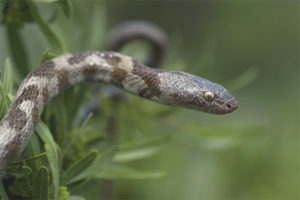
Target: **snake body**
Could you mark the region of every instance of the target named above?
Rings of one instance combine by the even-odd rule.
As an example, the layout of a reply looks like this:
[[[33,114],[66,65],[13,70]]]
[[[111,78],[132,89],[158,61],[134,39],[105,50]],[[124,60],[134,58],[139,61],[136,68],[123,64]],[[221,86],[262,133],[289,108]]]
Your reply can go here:
[[[61,91],[74,85],[85,82],[103,82],[115,85],[130,93],[164,104],[184,107],[212,113],[230,113],[238,107],[237,100],[222,86],[205,79],[183,72],[175,72],[157,69],[148,67],[125,55],[114,52],[103,52],[95,51],[64,55],[51,60],[43,64],[30,73],[23,81],[18,90],[15,98],[8,111],[0,122],[0,170],[5,168],[23,151],[27,144],[41,114],[47,102]]]

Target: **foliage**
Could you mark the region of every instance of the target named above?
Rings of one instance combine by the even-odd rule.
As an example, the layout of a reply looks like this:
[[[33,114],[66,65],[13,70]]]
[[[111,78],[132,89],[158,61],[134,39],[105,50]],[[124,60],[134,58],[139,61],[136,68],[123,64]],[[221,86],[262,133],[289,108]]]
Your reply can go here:
[[[86,101],[94,94],[89,85],[82,85],[68,90],[51,101],[44,112],[39,122],[27,148],[23,155],[2,174],[14,180],[6,189],[0,180],[0,197],[7,200],[7,196],[37,199],[83,199],[82,192],[96,180],[145,179],[156,179],[166,176],[166,171],[154,170],[152,166],[147,166],[151,169],[135,168],[135,164],[161,152],[164,146],[171,143],[173,137],[185,137],[187,141],[191,140],[200,142],[202,148],[214,151],[222,150],[242,144],[247,139],[254,139],[254,132],[264,133],[264,128],[260,126],[242,127],[233,127],[222,124],[218,126],[213,126],[201,124],[193,117],[180,113],[177,109],[154,104],[131,96],[124,97],[123,93],[117,90],[117,96],[111,87],[102,87],[99,100],[101,107],[101,113],[87,116],[83,121],[80,116]],[[28,54],[30,47],[26,46],[20,33],[22,28],[30,23],[37,25],[40,34],[47,42],[47,48],[41,46],[42,52],[38,56],[42,62],[67,52],[72,52],[78,49],[99,49],[103,43],[106,28],[105,5],[101,7],[101,12],[96,12],[90,21],[97,21],[99,26],[87,25],[86,29],[90,37],[85,40],[83,45],[78,40],[78,46],[73,46],[69,34],[77,34],[78,38],[88,35],[83,29],[78,31],[68,30],[61,32],[52,22],[63,16],[68,20],[74,19],[74,6],[70,0],[29,0],[23,1],[11,0],[2,2],[0,9],[4,11],[1,17],[2,25],[6,27],[8,34],[8,41],[11,53],[11,59],[7,59],[4,65],[0,90],[1,95],[0,106],[0,114],[3,116],[12,100],[16,89],[18,84],[32,68],[29,64],[32,59]],[[259,72],[256,67],[251,67],[238,77],[228,81],[227,86],[235,91],[249,84],[258,77]],[[165,67],[174,70],[184,70],[186,63],[178,56],[179,46],[174,45]],[[39,8],[49,7],[55,5],[50,21],[44,16]],[[214,49],[212,44],[201,59],[208,63],[213,59],[212,53]],[[138,44],[124,51],[133,52],[142,57]]]
[[[106,105],[110,110],[104,111],[92,121],[105,121],[98,126],[90,122],[93,115],[89,115],[84,122],[78,122],[79,120],[70,116],[78,116],[81,107],[74,108],[69,102],[71,98],[75,104],[81,105],[86,98],[77,94],[82,92],[83,88],[75,88],[68,91],[61,96],[53,100],[54,101],[45,112],[42,118],[47,123],[50,128],[41,120],[39,122],[26,150],[26,157],[23,156],[5,171],[1,174],[9,173],[15,180],[5,193],[3,185],[0,185],[2,199],[8,198],[6,192],[11,196],[36,199],[84,199],[81,197],[70,196],[70,191],[78,190],[82,184],[87,184],[92,178],[101,179],[106,179],[127,178],[131,179],[150,178],[157,178],[163,176],[164,172],[154,171],[144,171],[136,170],[126,167],[122,163],[131,162],[140,159],[144,159],[158,152],[160,146],[167,142],[166,137],[144,139],[138,142],[117,144],[108,140],[106,134],[111,134],[104,130],[108,118],[113,112],[117,112],[112,105]],[[25,26],[27,22],[35,22],[53,49],[54,54],[48,50],[44,52],[42,62],[53,57],[52,55],[60,55],[63,51],[61,40],[54,32],[46,21],[41,16],[35,4],[30,0],[24,1],[11,1],[7,2],[6,7],[7,12],[2,16],[2,23],[9,27],[21,26]],[[13,89],[12,85],[14,81],[12,74],[12,67],[8,58],[4,68],[3,79],[0,85],[1,96],[0,107],[0,111],[2,116],[8,108],[9,103],[12,99]],[[72,9],[71,1],[67,0],[59,1],[40,1],[46,3],[58,2],[67,17],[71,17]],[[22,40],[18,35],[19,28],[14,28],[15,34],[11,36],[10,40],[17,40],[21,44],[11,43],[11,49],[18,48],[22,44]],[[19,58],[20,54],[14,54],[14,60],[27,60],[27,58]],[[28,74],[29,69],[20,70],[16,69],[22,78],[24,71]],[[114,97],[103,97],[105,102]],[[27,17],[24,17],[13,18],[17,15],[23,15]],[[27,51],[22,46],[21,51]],[[91,96],[88,92],[85,96]],[[82,135],[84,134],[89,135],[89,137]],[[28,8],[25,12],[23,8]],[[56,138],[56,142],[52,135]],[[72,123],[75,121],[79,123]]]

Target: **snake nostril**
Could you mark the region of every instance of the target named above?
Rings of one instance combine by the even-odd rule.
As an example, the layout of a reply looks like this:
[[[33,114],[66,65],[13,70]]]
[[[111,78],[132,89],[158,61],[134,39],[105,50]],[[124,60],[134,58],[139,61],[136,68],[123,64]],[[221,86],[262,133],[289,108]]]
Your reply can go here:
[[[233,106],[229,105],[231,104],[227,104],[225,105],[227,109],[229,109]]]

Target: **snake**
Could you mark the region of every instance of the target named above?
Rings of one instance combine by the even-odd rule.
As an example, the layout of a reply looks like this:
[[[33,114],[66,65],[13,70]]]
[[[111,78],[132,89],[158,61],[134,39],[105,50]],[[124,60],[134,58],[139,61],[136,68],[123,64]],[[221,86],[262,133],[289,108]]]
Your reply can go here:
[[[112,29],[108,34],[108,36],[106,40],[105,49],[112,51],[116,51],[118,52],[127,44],[137,40],[143,41],[149,44],[150,50],[148,53],[147,58],[144,63],[148,66],[159,66],[165,56],[168,43],[168,38],[165,32],[161,28],[154,24],[148,21],[140,20],[129,20],[119,24]]]
[[[210,113],[219,114],[223,114],[230,113],[238,108],[239,104],[236,98],[222,86],[206,79],[185,72],[164,70],[156,68],[149,67],[126,55],[117,52],[109,51],[87,51],[59,56],[44,63],[27,75],[18,88],[16,95],[7,112],[0,122],[0,170],[6,169],[22,152],[28,143],[43,110],[46,105],[51,99],[62,91],[75,85],[86,82],[108,83],[118,87],[129,93],[166,105],[183,107]]]
[[[128,20],[120,23],[113,27],[109,32],[106,37],[104,47],[106,50],[120,52],[127,45],[135,41],[139,40],[148,45],[148,51],[144,59],[143,63],[148,66],[153,67],[161,66],[162,61],[166,54],[168,43],[168,39],[167,35],[162,28],[159,27],[155,24],[148,21],[142,20]],[[99,99],[101,91],[101,84],[97,84],[92,88],[93,92],[93,95],[88,102],[84,104],[81,110],[79,115],[79,119],[83,122],[90,113],[97,114],[100,110],[101,105]],[[109,90],[112,94],[116,95],[120,98],[124,98],[124,93],[118,89],[111,86]]]

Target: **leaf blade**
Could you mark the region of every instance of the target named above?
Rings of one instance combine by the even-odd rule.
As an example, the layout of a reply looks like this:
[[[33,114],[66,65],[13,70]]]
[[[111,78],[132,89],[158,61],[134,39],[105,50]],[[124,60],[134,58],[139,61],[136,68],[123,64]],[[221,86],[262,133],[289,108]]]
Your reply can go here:
[[[50,169],[52,176],[54,187],[54,199],[58,199],[59,189],[59,179],[60,175],[59,171],[60,169],[61,155],[60,153],[61,151],[57,144],[56,144],[50,131],[44,123],[40,120],[39,121],[36,127],[36,131],[41,139],[45,143],[44,147],[47,154],[47,158],[49,163]]]
[[[48,198],[48,169],[44,166],[42,166],[38,171],[37,175],[36,175],[33,187],[33,194],[32,199],[35,200],[47,200]]]
[[[96,151],[92,151],[86,156],[75,163],[69,168],[68,168],[62,176],[61,180],[61,184],[64,185],[70,183],[74,177],[78,176],[80,173],[81,172],[83,171],[95,160],[97,156],[97,152]]]
[[[58,37],[52,30],[40,15],[37,8],[31,1],[32,0],[26,0],[30,12],[36,21],[39,27],[43,33],[46,37],[51,46],[59,53],[62,53],[63,51],[63,46],[59,38]]]
[[[4,200],[8,200],[8,197],[6,193],[1,179],[0,180],[0,199]]]
[[[95,178],[106,179],[110,180],[119,179],[147,179],[160,178],[166,175],[166,172],[162,171],[144,170],[138,170],[134,169],[121,165],[117,165],[113,166],[110,166],[106,169],[101,170],[101,172],[97,173],[95,176]]]

